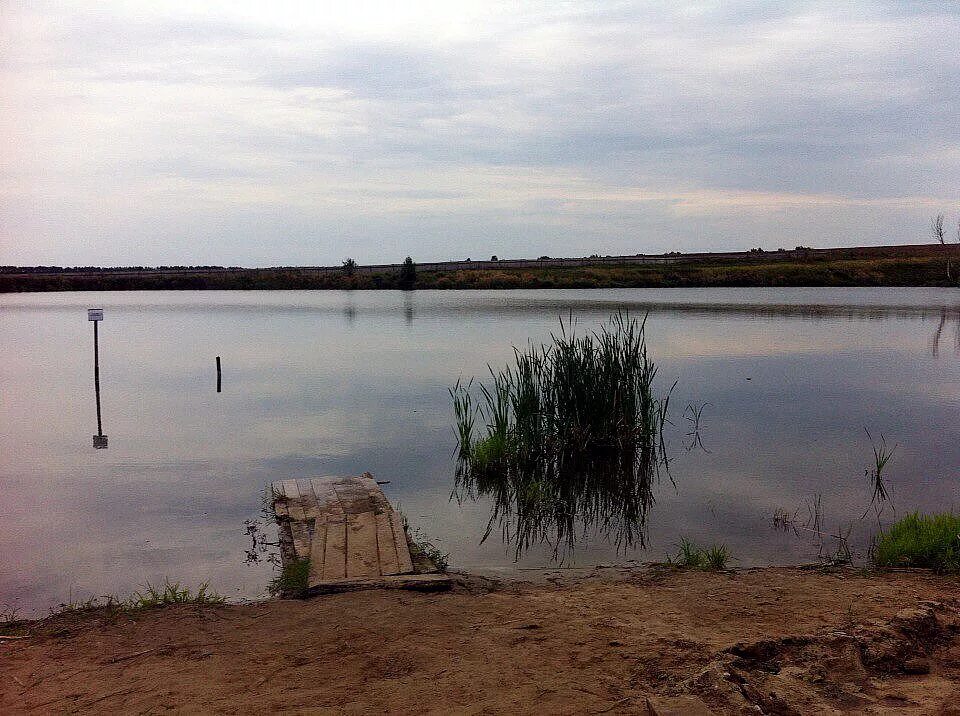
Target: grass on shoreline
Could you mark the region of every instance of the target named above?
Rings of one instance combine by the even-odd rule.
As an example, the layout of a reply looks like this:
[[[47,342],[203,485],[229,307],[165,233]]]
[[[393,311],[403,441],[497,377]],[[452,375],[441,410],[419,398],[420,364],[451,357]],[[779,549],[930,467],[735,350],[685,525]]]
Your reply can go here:
[[[694,260],[665,265],[587,265],[572,267],[469,269],[439,272],[418,270],[413,279],[405,279],[397,272],[344,274],[334,273],[319,275],[294,268],[251,269],[242,271],[196,275],[145,274],[138,276],[112,275],[108,272],[66,272],[58,274],[14,275],[0,273],[0,292],[111,290],[215,290],[349,289],[364,290],[413,288],[422,289],[613,288],[665,287],[894,286],[953,286],[957,282],[947,279],[947,257],[922,254],[866,258],[838,250],[837,258],[794,259],[743,262],[714,260]]]
[[[51,610],[45,619],[66,615],[79,614],[96,611],[121,612],[131,612],[155,609],[184,604],[205,606],[222,605],[226,604],[226,597],[210,589],[208,583],[202,583],[195,591],[176,582],[166,579],[162,585],[156,586],[148,582],[138,591],[126,598],[121,598],[114,595],[106,595],[81,599],[70,598]],[[0,611],[0,634],[16,631],[19,627],[36,620],[20,618],[18,610],[8,608]]]
[[[714,545],[707,547],[700,546],[682,537],[678,555],[674,558],[668,558],[667,564],[675,567],[698,569],[706,571],[723,571],[732,558],[728,549],[724,544]]]
[[[272,597],[295,598],[303,595],[309,585],[309,575],[311,562],[309,558],[295,560],[284,565],[280,573],[269,582],[268,592]]]
[[[873,558],[874,564],[879,567],[916,567],[929,568],[939,573],[960,573],[960,515],[952,513],[942,513],[931,515],[922,515],[915,512],[904,517],[879,534],[874,547]]]

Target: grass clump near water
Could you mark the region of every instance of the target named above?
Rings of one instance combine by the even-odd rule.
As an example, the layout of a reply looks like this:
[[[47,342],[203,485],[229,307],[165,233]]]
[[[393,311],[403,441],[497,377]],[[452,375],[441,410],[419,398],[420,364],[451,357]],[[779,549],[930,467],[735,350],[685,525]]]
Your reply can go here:
[[[209,588],[207,583],[201,584],[195,591],[179,582],[171,582],[167,578],[160,587],[147,583],[138,591],[125,598],[114,595],[106,595],[83,598],[74,598],[72,592],[68,599],[49,611],[49,615],[39,621],[56,618],[95,612],[111,614],[119,614],[166,607],[176,605],[190,605],[213,606],[226,604],[226,597]],[[0,634],[19,629],[35,621],[20,619],[18,609],[2,608],[0,612]]]
[[[284,565],[279,575],[273,578],[268,585],[268,593],[274,597],[300,597],[308,587],[310,567],[310,558],[304,558],[291,561]]]
[[[132,611],[159,608],[182,604],[205,605],[220,605],[226,603],[226,597],[209,588],[208,583],[202,583],[195,591],[179,583],[165,579],[163,585],[155,586],[148,582],[138,591],[134,592],[131,596],[124,598],[113,595],[106,595],[80,599],[71,598],[59,604],[57,608],[50,610],[52,614],[78,613],[97,610],[124,611]]]
[[[616,541],[618,548],[645,546],[646,513],[653,499],[653,485],[667,465],[662,432],[670,396],[657,397],[653,384],[658,369],[648,355],[645,340],[645,323],[619,313],[597,330],[578,336],[571,321],[560,323],[560,331],[545,345],[514,350],[514,364],[498,372],[491,369],[491,383],[479,385],[477,396],[472,381],[465,386],[459,383],[451,391],[459,441],[455,496],[491,497],[494,505],[484,540],[499,523],[506,543],[513,543],[517,558],[534,543],[552,543],[555,554],[572,551],[579,533],[595,530]]]
[[[225,597],[210,589],[207,583],[201,584],[194,593],[190,588],[181,586],[180,582],[172,583],[167,579],[162,586],[156,587],[147,582],[142,592],[138,591],[133,594],[126,603],[128,609],[149,609],[180,604],[194,604],[201,605],[222,604],[226,601]]]
[[[669,563],[677,567],[699,569],[709,571],[721,571],[725,569],[731,558],[728,548],[722,544],[705,547],[699,546],[685,538],[681,538],[679,553],[675,559],[668,559]]]
[[[873,552],[873,562],[880,567],[918,567],[929,568],[940,573],[960,573],[960,514],[944,513],[925,515],[915,512],[904,517],[885,530],[881,531],[877,537]]]

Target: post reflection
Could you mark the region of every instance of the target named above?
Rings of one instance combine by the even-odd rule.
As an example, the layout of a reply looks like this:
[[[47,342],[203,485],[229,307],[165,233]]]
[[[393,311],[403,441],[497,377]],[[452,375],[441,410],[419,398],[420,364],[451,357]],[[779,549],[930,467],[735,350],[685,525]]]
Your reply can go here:
[[[960,356],[960,309],[950,310],[944,306],[941,310],[938,324],[931,341],[931,352],[933,357],[939,357],[940,353],[940,346],[944,331],[948,323],[948,318],[952,315],[955,320],[955,324],[954,349],[956,354]]]

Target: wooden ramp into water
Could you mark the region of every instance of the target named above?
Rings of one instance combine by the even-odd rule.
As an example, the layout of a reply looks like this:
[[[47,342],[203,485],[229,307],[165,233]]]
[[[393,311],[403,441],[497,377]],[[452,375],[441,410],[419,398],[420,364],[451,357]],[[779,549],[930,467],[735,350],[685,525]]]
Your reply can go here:
[[[294,560],[309,559],[308,591],[313,593],[367,587],[441,588],[449,585],[449,579],[417,560],[420,568],[416,570],[401,517],[393,510],[376,481],[367,473],[359,477],[322,477],[283,480],[272,483],[273,507],[279,527],[282,559],[285,567]]]

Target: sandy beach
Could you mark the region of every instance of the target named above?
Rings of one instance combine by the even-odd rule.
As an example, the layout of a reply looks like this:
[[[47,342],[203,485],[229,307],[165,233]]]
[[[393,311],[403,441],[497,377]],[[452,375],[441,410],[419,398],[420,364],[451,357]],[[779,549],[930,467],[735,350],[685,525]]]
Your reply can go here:
[[[448,593],[373,590],[245,605],[172,607],[138,612],[99,610],[59,615],[4,631],[24,638],[0,640],[0,709],[3,713],[98,712],[123,713],[629,713],[960,713],[959,580],[917,571],[878,573],[769,568],[721,574],[646,567],[537,575],[533,582],[501,583],[465,577]]]

